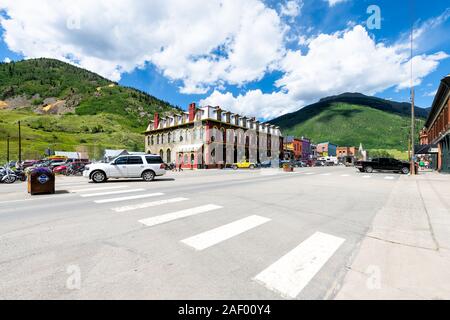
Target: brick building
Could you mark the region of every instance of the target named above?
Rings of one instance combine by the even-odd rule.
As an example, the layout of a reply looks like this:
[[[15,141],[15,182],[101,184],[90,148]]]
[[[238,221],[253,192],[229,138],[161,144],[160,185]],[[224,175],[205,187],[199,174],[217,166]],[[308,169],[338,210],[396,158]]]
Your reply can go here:
[[[145,133],[145,149],[147,153],[159,154],[165,162],[180,165],[184,168],[212,168],[221,167],[244,160],[257,163],[269,160],[279,160],[282,150],[282,135],[278,126],[262,123],[258,120],[224,110],[219,107],[206,106],[199,108],[192,102],[187,112],[160,117],[158,113],[154,113],[154,119],[149,124]]]
[[[317,144],[316,151],[317,149],[317,155],[320,157],[336,156],[337,145],[334,144],[329,142],[323,142],[325,143],[321,143]]]
[[[432,105],[431,110],[425,124],[425,128],[420,133],[420,140],[421,144],[437,144],[438,149],[437,160],[437,169],[440,171],[450,173],[450,99],[449,101],[450,93],[450,75],[442,79]]]

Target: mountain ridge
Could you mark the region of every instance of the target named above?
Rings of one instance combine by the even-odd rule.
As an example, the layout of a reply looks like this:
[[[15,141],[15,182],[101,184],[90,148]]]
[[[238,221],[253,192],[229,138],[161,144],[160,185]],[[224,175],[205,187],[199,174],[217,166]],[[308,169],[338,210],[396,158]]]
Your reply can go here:
[[[409,134],[410,112],[410,103],[392,101],[376,97],[367,96],[360,93],[347,93],[323,98],[316,102],[294,112],[283,115],[267,122],[280,127],[284,135],[305,136],[311,138],[315,143],[330,141],[343,146],[359,145],[361,143],[369,148],[378,149],[386,149],[407,150],[407,138]],[[428,114],[429,110],[416,107],[416,128],[418,132],[423,125]]]

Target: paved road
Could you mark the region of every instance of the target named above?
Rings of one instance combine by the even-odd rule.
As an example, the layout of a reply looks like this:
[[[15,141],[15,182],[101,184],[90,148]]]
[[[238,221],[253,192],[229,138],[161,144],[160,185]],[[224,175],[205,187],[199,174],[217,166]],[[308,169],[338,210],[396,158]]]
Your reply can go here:
[[[80,298],[111,299],[316,299],[333,298],[346,273],[346,267],[358,251],[360,242],[368,230],[375,214],[383,206],[400,176],[388,173],[365,174],[346,167],[299,168],[292,174],[270,169],[247,171],[220,170],[170,172],[163,178],[150,183],[132,180],[93,184],[80,177],[58,177],[56,195],[28,196],[24,183],[0,186],[0,298],[76,299]]]

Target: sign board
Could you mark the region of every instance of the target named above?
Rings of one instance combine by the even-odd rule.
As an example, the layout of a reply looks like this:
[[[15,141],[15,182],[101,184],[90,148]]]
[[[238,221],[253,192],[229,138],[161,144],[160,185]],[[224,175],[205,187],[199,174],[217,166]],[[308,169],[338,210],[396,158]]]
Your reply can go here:
[[[40,183],[43,184],[47,183],[49,181],[49,177],[47,175],[43,174],[41,175],[37,178]]]
[[[429,153],[438,153],[438,148],[430,148],[429,151]]]

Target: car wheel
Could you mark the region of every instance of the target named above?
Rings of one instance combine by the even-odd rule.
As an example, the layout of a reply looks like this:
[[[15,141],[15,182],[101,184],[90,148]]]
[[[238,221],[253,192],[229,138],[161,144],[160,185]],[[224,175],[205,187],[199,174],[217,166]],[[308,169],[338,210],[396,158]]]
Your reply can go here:
[[[253,164],[249,166],[250,169],[254,169],[255,167]]]
[[[106,174],[104,172],[100,171],[95,171],[92,175],[92,179],[94,183],[101,183],[106,181]]]
[[[149,170],[150,171],[147,171],[143,172],[142,177],[144,181],[153,181],[155,176],[155,173],[154,172]]]
[[[409,174],[410,170],[408,167],[403,167],[401,171],[403,174]]]
[[[364,172],[364,169],[360,168],[362,169],[357,169],[361,172]]]
[[[367,166],[366,168],[365,166],[365,172],[368,173],[372,173],[373,172],[373,168],[371,166]]]
[[[237,170],[239,168],[235,165],[234,165],[231,167],[235,170]]]

